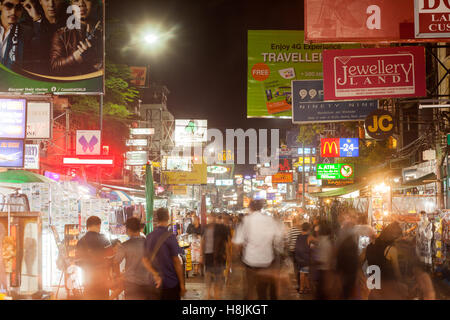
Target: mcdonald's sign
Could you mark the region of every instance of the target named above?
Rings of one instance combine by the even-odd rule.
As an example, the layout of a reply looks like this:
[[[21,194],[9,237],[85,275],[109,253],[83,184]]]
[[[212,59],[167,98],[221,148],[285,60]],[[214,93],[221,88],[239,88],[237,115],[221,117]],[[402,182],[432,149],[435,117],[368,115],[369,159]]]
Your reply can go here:
[[[329,138],[327,139],[321,139],[321,157],[339,157],[340,155],[340,143],[339,138]]]

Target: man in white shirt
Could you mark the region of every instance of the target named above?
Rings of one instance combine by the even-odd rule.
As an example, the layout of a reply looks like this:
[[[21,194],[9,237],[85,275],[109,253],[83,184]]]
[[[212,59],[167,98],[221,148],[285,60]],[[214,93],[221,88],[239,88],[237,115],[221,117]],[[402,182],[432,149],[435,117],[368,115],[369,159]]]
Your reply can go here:
[[[243,249],[242,260],[246,267],[247,285],[247,291],[246,298],[250,300],[255,298],[255,288],[259,300],[276,299],[275,275],[272,266],[276,257],[277,253],[282,252],[284,235],[282,226],[272,217],[262,213],[263,203],[261,200],[253,200],[250,204],[250,214],[243,219],[242,223],[236,231],[233,241],[233,243]],[[267,291],[270,290],[270,299]]]

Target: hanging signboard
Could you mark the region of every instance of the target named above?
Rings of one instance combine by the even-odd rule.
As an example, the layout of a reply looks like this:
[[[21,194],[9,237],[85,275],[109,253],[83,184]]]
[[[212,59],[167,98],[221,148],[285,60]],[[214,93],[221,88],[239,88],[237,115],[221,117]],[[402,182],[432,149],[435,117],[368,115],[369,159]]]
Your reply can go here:
[[[215,184],[215,177],[207,177],[207,184]]]
[[[374,139],[379,140],[384,140],[391,136],[394,131],[394,122],[392,114],[386,110],[378,110],[373,112],[366,118],[365,122],[365,126],[367,134]]]
[[[126,140],[126,146],[147,146],[148,144],[148,140],[146,139],[128,139],[130,140]]]
[[[216,186],[233,186],[233,182],[234,183],[233,179],[217,179],[215,182]]]
[[[153,135],[155,133],[155,129],[153,128],[131,128],[130,130],[130,134],[133,135]]]
[[[289,171],[293,170],[292,158],[287,158],[283,157],[279,159],[279,165],[278,170],[281,172]]]
[[[146,83],[147,73],[147,67],[145,67],[131,66],[130,68],[131,78],[130,83],[137,87],[145,87],[147,82]]]
[[[317,167],[317,179],[346,179],[353,178],[354,174],[354,168],[352,164],[318,164]]]
[[[51,104],[48,102],[37,102],[27,101],[27,120],[26,139],[51,139],[51,120],[52,122]]]
[[[175,144],[178,146],[189,146],[195,144],[201,143],[207,141],[207,120],[185,120],[175,119]]]
[[[207,167],[207,171],[208,173],[217,174],[222,174],[228,172],[230,169],[226,167],[222,166],[209,166]]]
[[[296,80],[292,82],[292,107],[293,115],[292,119],[293,123],[312,123],[350,121],[359,121],[365,119],[369,113],[378,108],[378,100],[372,100],[336,101],[328,102],[324,101],[323,84],[323,80]]]
[[[186,195],[187,193],[187,186],[182,186],[173,185],[170,189],[174,195]]]
[[[77,130],[76,137],[76,155],[101,155],[101,130]]]
[[[24,140],[20,140],[0,139],[0,167],[7,168],[24,168]]]
[[[293,173],[283,173],[281,172],[274,175],[272,175],[272,183],[289,183],[293,182]]]
[[[409,42],[414,40],[414,4],[412,0],[373,0],[369,1],[353,0],[338,1],[334,0],[305,0],[305,41],[322,43],[331,42],[368,42],[372,43],[381,42]]]
[[[415,47],[399,47],[337,50],[324,50],[324,100],[338,100],[399,97],[421,97],[426,96],[425,61],[425,52],[424,47],[419,46]]]
[[[414,12],[415,17],[414,21],[415,27],[415,37],[420,39],[427,38],[450,38],[450,0],[414,0]]]
[[[342,187],[347,185],[354,184],[354,180],[353,179],[337,180],[328,179],[318,180],[321,181],[322,181],[322,187]]]
[[[0,138],[24,139],[26,131],[26,99],[0,99]]]
[[[146,151],[129,151],[127,152],[126,153],[126,165],[133,166],[139,166],[146,165],[148,160],[148,152]]]
[[[334,157],[359,157],[359,138],[325,138],[321,140],[321,158]]]
[[[37,170],[39,169],[39,144],[26,144],[25,147],[24,169],[28,169]]]
[[[164,183],[168,185],[192,185],[207,184],[207,167],[206,162],[202,164],[192,164],[192,171],[188,172],[182,172],[184,171],[176,172],[172,172],[168,171],[163,173]]]

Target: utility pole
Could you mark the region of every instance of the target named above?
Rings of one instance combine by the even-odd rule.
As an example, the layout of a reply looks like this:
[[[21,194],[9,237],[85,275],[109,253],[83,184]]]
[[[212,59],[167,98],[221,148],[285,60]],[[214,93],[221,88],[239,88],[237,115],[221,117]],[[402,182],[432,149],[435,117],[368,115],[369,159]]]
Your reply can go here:
[[[306,210],[305,201],[305,151],[304,142],[302,142],[302,206],[303,210]]]

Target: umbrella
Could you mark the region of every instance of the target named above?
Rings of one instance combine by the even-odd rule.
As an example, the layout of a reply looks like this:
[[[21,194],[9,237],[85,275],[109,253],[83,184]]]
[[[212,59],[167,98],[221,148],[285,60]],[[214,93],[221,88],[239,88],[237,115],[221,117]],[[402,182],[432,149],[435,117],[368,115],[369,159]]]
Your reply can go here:
[[[146,181],[146,223],[145,227],[144,232],[146,235],[152,232],[153,230],[153,211],[154,193],[154,189],[152,171],[152,166],[149,164],[147,164],[145,169]]]
[[[207,221],[206,218],[206,198],[205,194],[202,195],[201,204],[200,214],[201,220],[201,224],[202,226],[206,226]]]
[[[4,172],[0,172],[0,183],[20,183],[18,184],[25,183],[54,183],[54,181],[46,177],[29,171],[23,170],[9,170]]]

